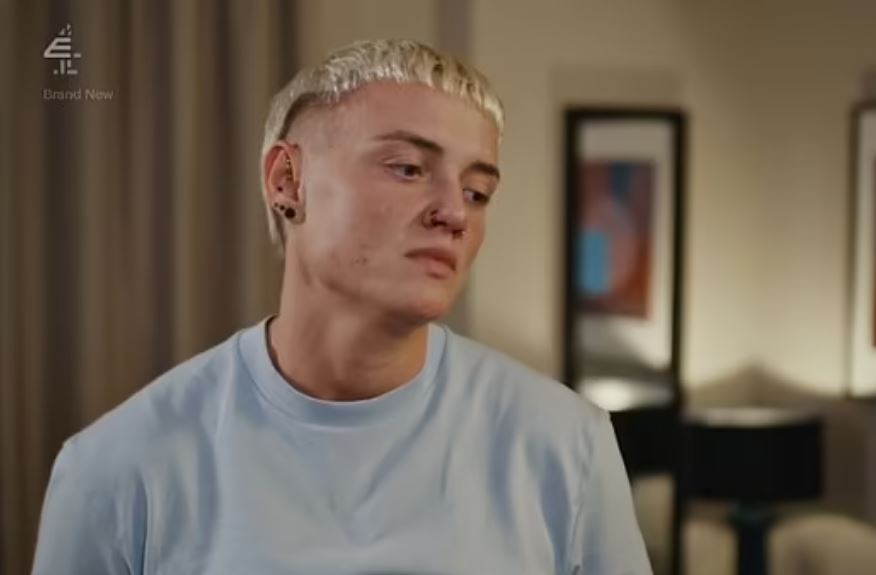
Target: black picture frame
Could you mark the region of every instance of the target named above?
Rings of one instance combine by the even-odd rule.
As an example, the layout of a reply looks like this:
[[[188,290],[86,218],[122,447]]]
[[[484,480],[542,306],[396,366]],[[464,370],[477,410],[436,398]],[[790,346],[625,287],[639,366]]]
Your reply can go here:
[[[682,340],[682,304],[684,272],[685,186],[685,161],[687,141],[687,117],[683,110],[676,108],[574,107],[564,111],[565,222],[563,240],[564,249],[564,382],[570,387],[580,391],[580,382],[588,363],[596,364],[595,372],[616,377],[666,383],[673,389],[673,396],[680,396]],[[581,176],[580,162],[591,158],[606,159],[611,153],[603,150],[591,154],[583,143],[592,141],[594,150],[599,147],[600,129],[605,137],[616,139],[607,148],[623,149],[624,129],[631,140],[631,156],[615,158],[620,161],[644,159],[635,155],[632,139],[638,127],[663,131],[667,136],[661,161],[655,164],[652,174],[652,183],[665,178],[663,186],[653,185],[653,195],[663,194],[669,196],[658,201],[668,201],[669,209],[662,212],[663,216],[670,215],[668,225],[654,226],[653,233],[660,231],[670,236],[661,239],[671,264],[662,273],[668,287],[664,290],[666,313],[666,340],[662,342],[667,352],[665,365],[651,365],[633,352],[629,357],[585,353],[579,327],[588,314],[581,309],[579,282],[582,257],[579,250],[580,216],[587,208],[578,200],[588,187]],[[656,265],[665,264],[667,258],[652,263]],[[616,138],[610,135],[614,127],[618,129]],[[592,139],[586,131],[595,127]]]

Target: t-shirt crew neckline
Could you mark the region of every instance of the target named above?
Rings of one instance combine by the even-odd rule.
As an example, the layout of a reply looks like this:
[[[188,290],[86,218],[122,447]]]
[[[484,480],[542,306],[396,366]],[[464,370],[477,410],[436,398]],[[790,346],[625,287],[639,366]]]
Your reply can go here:
[[[445,350],[446,332],[443,326],[431,322],[428,326],[428,335],[426,361],[419,372],[413,379],[393,390],[373,398],[353,401],[331,401],[318,399],[301,392],[288,382],[277,370],[270,357],[267,341],[267,325],[272,315],[241,334],[239,349],[250,376],[260,393],[274,406],[299,421],[326,426],[350,427],[367,425],[388,421],[405,412],[407,408],[424,396],[434,379]]]

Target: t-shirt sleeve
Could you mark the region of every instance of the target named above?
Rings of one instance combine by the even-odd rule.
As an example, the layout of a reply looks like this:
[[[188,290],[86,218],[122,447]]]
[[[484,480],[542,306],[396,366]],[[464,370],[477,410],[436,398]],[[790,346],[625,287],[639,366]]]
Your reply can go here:
[[[68,442],[62,449],[55,461],[43,505],[32,575],[54,575],[60,573],[71,575],[139,575],[141,569],[132,563],[131,529],[132,521],[131,513],[137,504],[134,487],[99,462],[83,458],[74,445]]]
[[[597,411],[597,418],[584,442],[591,447],[584,466],[577,510],[568,547],[568,565],[565,573],[572,575],[648,575],[652,573],[634,511],[629,483],[609,416],[604,411]]]

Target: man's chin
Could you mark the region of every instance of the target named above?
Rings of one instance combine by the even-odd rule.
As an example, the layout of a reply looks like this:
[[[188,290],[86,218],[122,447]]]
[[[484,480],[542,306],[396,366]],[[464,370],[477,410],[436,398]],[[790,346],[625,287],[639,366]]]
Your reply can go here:
[[[406,323],[415,324],[424,324],[439,320],[449,314],[458,295],[457,290],[448,285],[441,286],[410,282],[408,285],[410,289],[399,291],[386,289],[379,296],[382,301],[382,307],[393,315],[403,318]]]
[[[399,311],[410,318],[414,322],[423,324],[439,320],[448,314],[452,308],[453,302],[452,298],[442,297],[434,297],[430,298],[418,298],[414,301],[404,302],[408,305],[402,305]]]
[[[424,302],[414,308],[414,314],[421,319],[422,322],[426,323],[439,320],[445,316],[450,312],[451,305],[444,301],[440,302]]]

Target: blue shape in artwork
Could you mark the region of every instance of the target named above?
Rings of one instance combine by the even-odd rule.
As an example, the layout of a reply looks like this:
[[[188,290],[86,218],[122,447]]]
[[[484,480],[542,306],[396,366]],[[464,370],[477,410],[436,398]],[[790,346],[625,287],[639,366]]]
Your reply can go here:
[[[600,296],[608,293],[610,288],[610,256],[609,251],[610,243],[609,238],[604,232],[583,230],[578,233],[577,251],[579,260],[577,265],[578,275],[576,284],[578,291],[588,296]]]

